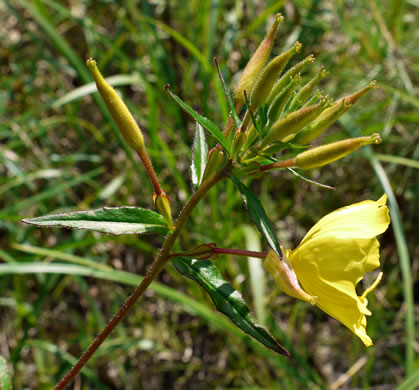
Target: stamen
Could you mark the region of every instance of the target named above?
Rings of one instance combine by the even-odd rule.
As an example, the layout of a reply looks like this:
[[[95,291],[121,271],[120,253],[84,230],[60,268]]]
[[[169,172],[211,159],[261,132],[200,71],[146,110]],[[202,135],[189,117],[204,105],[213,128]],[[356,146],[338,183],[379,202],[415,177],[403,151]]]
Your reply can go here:
[[[381,280],[383,275],[383,272],[380,272],[375,281],[370,287],[366,290],[365,291],[360,298],[361,302],[365,302],[364,301],[367,295],[375,289]]]

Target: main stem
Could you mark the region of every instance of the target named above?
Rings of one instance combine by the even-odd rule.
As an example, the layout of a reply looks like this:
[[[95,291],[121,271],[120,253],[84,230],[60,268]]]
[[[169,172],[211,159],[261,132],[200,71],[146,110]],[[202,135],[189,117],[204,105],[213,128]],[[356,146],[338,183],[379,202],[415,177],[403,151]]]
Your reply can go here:
[[[95,339],[73,367],[56,386],[54,390],[60,390],[66,387],[80,371],[103,342],[121,321],[157,276],[170,258],[170,252],[185,223],[193,210],[205,194],[217,183],[226,177],[231,164],[229,162],[225,167],[209,179],[203,182],[189,200],[180,214],[176,222],[173,233],[168,236],[163,245],[159,254],[144,277],[142,281],[128,298],[119,310]]]

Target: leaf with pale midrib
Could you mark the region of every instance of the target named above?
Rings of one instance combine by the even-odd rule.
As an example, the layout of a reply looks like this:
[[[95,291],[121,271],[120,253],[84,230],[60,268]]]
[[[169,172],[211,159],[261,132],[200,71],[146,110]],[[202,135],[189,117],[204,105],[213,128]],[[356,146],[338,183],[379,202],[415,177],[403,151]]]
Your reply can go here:
[[[210,296],[218,310],[224,314],[237,326],[253,338],[272,350],[285,356],[290,356],[288,351],[272,337],[268,331],[257,323],[255,318],[248,307],[241,294],[236,290],[225,280],[224,280],[216,267],[211,261],[205,260],[198,260],[181,257],[172,259],[175,268],[182,274],[190,278],[200,284],[207,292]]]
[[[74,228],[84,230],[90,230],[113,235],[134,234],[155,233],[165,235],[170,231],[164,218],[159,214],[151,210],[134,207],[122,207],[110,208],[106,207],[101,209],[86,211],[81,211],[50,215],[35,218],[25,219],[22,222],[34,225],[40,227],[51,227]]]

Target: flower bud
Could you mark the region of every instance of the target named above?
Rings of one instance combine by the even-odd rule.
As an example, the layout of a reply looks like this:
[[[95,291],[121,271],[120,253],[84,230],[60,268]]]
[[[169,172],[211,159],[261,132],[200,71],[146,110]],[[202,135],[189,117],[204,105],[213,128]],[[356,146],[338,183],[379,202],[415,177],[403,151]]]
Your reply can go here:
[[[224,162],[225,158],[224,152],[220,149],[216,148],[212,148],[208,153],[207,164],[203,175],[202,182],[208,179],[220,169]]]
[[[217,258],[218,256],[219,255],[214,252],[214,248],[218,247],[217,246],[216,243],[211,243],[207,244],[202,244],[190,250],[175,254],[178,256],[182,256],[191,258],[199,260],[207,260],[213,257],[213,258]]]
[[[303,107],[305,107],[316,104],[316,102],[320,99],[321,99],[324,94],[324,92],[319,90],[316,90],[315,94],[314,92],[313,94],[309,100],[305,103]]]
[[[253,161],[246,165],[242,164],[240,166],[236,166],[233,170],[233,174],[236,176],[241,177],[249,177],[257,179],[261,179],[264,175],[264,173],[261,169],[261,165],[257,162]]]
[[[265,68],[260,76],[257,80],[251,92],[250,99],[251,108],[255,110],[265,103],[266,100],[271,93],[273,87],[285,66],[286,66],[291,57],[300,51],[302,46],[300,42],[296,42],[293,47],[288,50],[284,53],[274,58]]]
[[[376,89],[378,88],[377,84],[378,83],[374,80],[365,87],[363,88],[359,91],[351,95],[347,96],[343,98],[345,102],[349,107],[347,108],[349,109],[351,105],[355,104],[359,99],[361,97],[370,90]]]
[[[382,142],[380,135],[375,133],[370,136],[356,138],[340,141],[326,145],[324,145],[308,150],[296,156],[295,160],[295,164],[298,168],[309,169],[320,167],[337,160],[353,152],[362,146],[370,144],[378,144]]]
[[[274,123],[263,140],[260,146],[265,146],[275,141],[285,140],[289,140],[293,138],[295,134],[316,118],[324,109],[328,102],[328,97],[323,97],[319,103],[312,106],[302,108],[285,116]]]
[[[312,55],[310,55],[302,61],[298,63],[293,67],[286,72],[276,83],[273,88],[270,95],[267,100],[268,105],[270,105],[277,95],[287,86],[291,79],[301,72],[305,65],[313,63],[315,61],[315,57]]]
[[[374,81],[356,93],[338,100],[334,104],[323,111],[307,128],[302,130],[295,138],[292,142],[303,145],[311,142],[325,131],[329,127],[354,104],[358,101],[360,97],[370,90],[376,88],[376,82]]]
[[[144,148],[144,140],[140,129],[132,115],[125,104],[116,92],[105,80],[98,69],[94,60],[91,58],[86,61],[87,65],[96,82],[97,88],[122,135],[127,143],[136,151],[140,150]]]
[[[244,144],[246,143],[247,135],[245,132],[240,131],[240,127],[239,129],[237,129],[233,140],[231,154],[231,158],[234,159],[238,154],[241,150]]]
[[[252,123],[252,125],[248,128],[250,129],[246,132],[246,141],[242,149],[245,151],[249,151],[248,150],[256,141],[259,137],[259,133]]]
[[[153,193],[153,199],[155,206],[157,210],[166,220],[170,229],[173,231],[174,227],[172,219],[171,212],[170,200],[168,196],[164,193],[159,194]]]
[[[293,99],[288,109],[290,112],[303,105],[307,100],[313,92],[315,87],[329,72],[322,67],[317,75],[312,78],[296,95]]]
[[[244,103],[244,96],[243,94],[245,90],[249,92],[251,91],[256,81],[266,64],[269,58],[274,42],[276,33],[279,25],[284,19],[281,14],[276,14],[274,23],[266,36],[246,66],[238,82],[234,91],[235,104],[242,106]]]
[[[338,119],[347,109],[344,99],[343,99],[338,102],[334,104],[326,109],[308,126],[296,135],[297,136],[293,139],[293,143],[301,145],[307,144],[311,142],[320,135]]]
[[[281,250],[284,255],[283,259],[280,259],[276,253],[271,250],[268,254],[264,261],[263,266],[272,276],[275,281],[286,294],[295,298],[300,299],[315,305],[316,303],[316,297],[314,297],[305,292],[300,285],[294,270],[288,260],[286,253],[289,251]]]
[[[286,87],[282,89],[282,90],[275,98],[269,108],[267,115],[268,115],[269,123],[273,123],[279,118],[282,113],[283,109],[288,101],[292,93],[295,89],[301,80],[301,76],[298,72],[298,74],[291,78],[291,80]]]

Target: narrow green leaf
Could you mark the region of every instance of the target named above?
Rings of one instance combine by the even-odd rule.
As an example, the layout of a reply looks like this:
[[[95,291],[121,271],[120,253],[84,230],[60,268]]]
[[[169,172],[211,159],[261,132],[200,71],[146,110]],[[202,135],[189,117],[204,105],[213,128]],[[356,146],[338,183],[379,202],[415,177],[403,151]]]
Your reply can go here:
[[[0,389],[3,390],[12,390],[11,380],[10,375],[5,358],[0,355]]]
[[[160,215],[150,210],[133,207],[126,207],[108,208],[106,207],[101,209],[86,211],[80,211],[53,215],[49,215],[35,218],[25,219],[22,222],[42,227],[55,227],[74,228],[84,230],[90,230],[114,235],[131,234],[156,233],[166,235],[169,231],[165,219]]]
[[[170,96],[178,105],[196,121],[200,124],[211,133],[225,150],[230,154],[231,148],[221,130],[211,121],[207,118],[201,115],[194,110],[185,103],[169,89],[169,85],[166,85],[166,91]]]
[[[274,233],[270,222],[263,207],[263,206],[259,200],[240,180],[233,176],[230,176],[233,182],[242,194],[243,200],[252,219],[263,236],[269,245],[277,254],[282,259],[282,253],[278,242]]]
[[[320,187],[323,188],[331,190],[336,190],[336,188],[335,187],[326,185],[312,180],[305,177],[293,169],[291,168],[286,168],[296,176],[305,181]]]
[[[241,294],[231,286],[228,282],[224,280],[216,267],[211,261],[190,259],[181,257],[173,259],[173,263],[179,272],[195,281],[203,287],[210,296],[218,310],[228,317],[241,329],[255,339],[267,347],[285,356],[290,356],[288,351],[273,338],[266,329],[257,324],[255,319],[245,302]]]
[[[245,90],[244,93],[244,94],[246,106],[249,113],[251,117],[252,122],[258,133],[260,137],[263,137],[263,133],[253,112],[251,108],[251,106],[248,100],[247,94]]]
[[[192,172],[192,181],[195,188],[199,186],[202,180],[202,179],[207,161],[208,149],[203,128],[197,121],[194,141],[193,147],[192,164],[191,168]]]
[[[234,105],[234,101],[231,92],[228,88],[225,82],[220,69],[219,66],[217,59],[215,58],[214,60],[215,62],[219,77],[220,80],[225,94],[227,98],[227,102],[230,110],[230,114],[234,122],[235,127],[236,129],[240,127],[241,127],[242,123],[236,111],[236,109]]]

